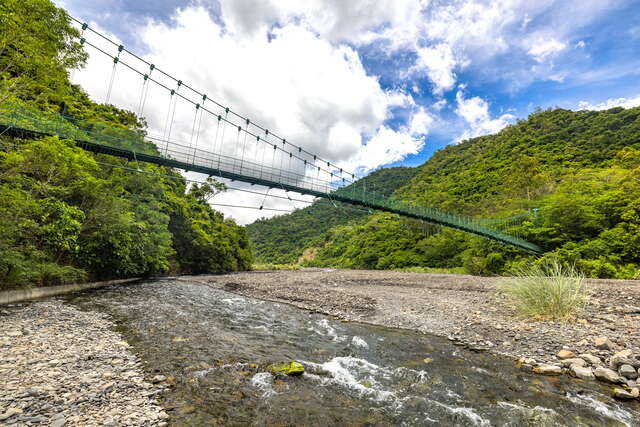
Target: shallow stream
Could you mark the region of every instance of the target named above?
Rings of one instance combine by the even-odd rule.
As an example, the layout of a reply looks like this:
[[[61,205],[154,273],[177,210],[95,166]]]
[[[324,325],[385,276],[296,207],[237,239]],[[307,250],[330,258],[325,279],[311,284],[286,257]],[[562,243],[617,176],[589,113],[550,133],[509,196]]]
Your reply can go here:
[[[67,301],[83,309],[109,313],[118,324],[118,328],[145,363],[150,376],[162,374],[175,386],[161,398],[175,425],[457,425],[554,426],[558,425],[631,426],[640,425],[640,405],[616,402],[607,395],[609,389],[597,383],[572,380],[562,377],[543,377],[518,371],[512,360],[461,349],[443,338],[408,331],[340,321],[285,305],[242,297],[199,284],[173,280],[160,280],[125,286],[110,287],[65,297]],[[308,371],[301,377],[277,379],[265,371],[266,365],[283,360],[302,360]]]

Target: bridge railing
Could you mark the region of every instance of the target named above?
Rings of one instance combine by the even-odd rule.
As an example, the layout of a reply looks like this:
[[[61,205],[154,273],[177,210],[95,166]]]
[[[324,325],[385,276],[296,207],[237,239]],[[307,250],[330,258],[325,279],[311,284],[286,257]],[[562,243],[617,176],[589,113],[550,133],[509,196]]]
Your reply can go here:
[[[207,170],[222,176],[237,176],[248,182],[254,180],[260,184],[287,189],[355,204],[374,209],[392,212],[469,232],[536,252],[540,251],[539,247],[515,236],[505,233],[478,220],[448,213],[434,208],[412,205],[406,202],[390,198],[381,198],[354,183],[343,189],[340,181],[321,179],[307,173],[306,164],[303,173],[274,167],[255,162],[250,159],[241,159],[173,141],[150,138],[143,134],[126,129],[114,127],[103,123],[83,121],[57,114],[32,110],[24,106],[4,102],[0,107],[0,125],[50,135],[121,149],[133,154],[135,159],[136,154],[174,160],[184,165],[198,166],[197,170]],[[146,140],[153,139],[153,143]]]

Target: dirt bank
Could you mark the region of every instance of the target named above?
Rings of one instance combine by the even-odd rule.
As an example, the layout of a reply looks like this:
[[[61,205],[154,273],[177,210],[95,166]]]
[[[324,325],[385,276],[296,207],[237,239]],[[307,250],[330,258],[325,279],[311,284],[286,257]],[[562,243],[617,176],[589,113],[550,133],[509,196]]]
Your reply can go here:
[[[616,350],[631,349],[635,355],[640,353],[640,281],[589,280],[590,302],[584,314],[574,323],[536,322],[517,319],[493,290],[499,279],[460,275],[406,273],[389,271],[366,271],[319,269],[306,269],[298,271],[259,271],[216,276],[185,277],[184,280],[195,280],[242,295],[282,302],[345,319],[414,330],[445,336],[473,349],[491,351],[515,357],[527,357],[546,362],[554,362],[559,350],[566,348],[577,354],[589,352],[606,361]],[[600,336],[606,337],[614,343],[612,349],[596,349],[593,340]]]

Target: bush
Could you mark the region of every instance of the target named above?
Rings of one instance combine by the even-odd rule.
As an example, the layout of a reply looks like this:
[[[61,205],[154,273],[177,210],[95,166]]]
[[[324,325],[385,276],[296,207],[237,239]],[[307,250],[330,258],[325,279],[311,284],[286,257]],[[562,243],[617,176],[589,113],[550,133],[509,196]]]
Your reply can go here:
[[[557,261],[550,261],[543,264],[533,264],[516,270],[513,277],[504,278],[498,287],[499,291],[505,295],[518,314],[525,317],[542,319],[566,321],[576,316],[585,306],[587,302],[587,290],[584,280],[584,275],[573,267],[568,267]]]

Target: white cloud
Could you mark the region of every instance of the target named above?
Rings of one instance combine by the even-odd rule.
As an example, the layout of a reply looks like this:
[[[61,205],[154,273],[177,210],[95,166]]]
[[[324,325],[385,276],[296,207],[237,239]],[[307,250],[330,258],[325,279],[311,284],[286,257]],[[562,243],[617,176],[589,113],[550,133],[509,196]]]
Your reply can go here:
[[[489,110],[489,105],[486,101],[479,97],[465,98],[462,91],[456,92],[456,113],[468,124],[468,129],[464,131],[459,140],[463,140],[483,135],[496,133],[511,123],[515,120],[515,116],[508,114],[503,114],[500,116],[492,119]]]
[[[405,158],[407,154],[417,154],[422,148],[425,142],[425,138],[411,133],[409,129],[402,129],[397,131],[383,125],[378,131],[354,157],[339,165],[352,170],[358,168],[363,171],[369,171],[375,168],[380,164],[378,159],[383,158],[392,160],[388,163],[399,161]]]
[[[578,41],[575,45],[576,48],[581,49],[585,47],[586,45],[586,44],[583,40],[579,40],[581,41]]]
[[[546,61],[548,58],[553,56],[560,52],[566,48],[566,43],[553,39],[547,40],[541,40],[534,42],[528,52],[536,61],[540,63]]]
[[[449,90],[455,85],[456,77],[454,70],[458,63],[449,45],[441,43],[433,47],[427,47],[419,48],[417,52],[418,58],[413,69],[417,72],[423,70],[433,84],[433,92],[439,96],[445,91]]]
[[[205,9],[195,7],[177,11],[174,27],[152,21],[138,31],[140,39],[148,48],[145,59],[207,94],[209,98],[218,100],[309,151],[338,164],[346,164],[361,171],[367,171],[385,164],[401,160],[421,147],[419,139],[415,140],[406,132],[394,132],[384,126],[393,108],[416,109],[414,99],[403,91],[383,91],[376,77],[367,74],[356,51],[346,45],[330,43],[303,26],[292,23],[271,30],[272,39],[261,37],[238,38],[213,21]],[[204,120],[198,142],[200,148],[214,149],[236,157],[243,155],[260,163],[286,164],[288,158],[251,140],[245,142],[235,129],[227,125],[218,126],[214,116]],[[99,102],[103,102],[112,64],[111,60],[88,48],[91,58],[87,67],[75,73],[74,80],[79,83]],[[143,79],[119,64],[110,103],[137,111]],[[150,124],[150,134],[165,135],[170,94],[151,84],[144,114]],[[189,143],[193,129],[195,108],[184,101],[178,101],[170,138]],[[151,75],[172,89],[176,84],[156,72]],[[117,49],[96,38],[90,39],[112,53]],[[197,101],[201,100],[182,86],[181,93]],[[121,61],[131,63],[136,61],[125,53],[121,57]],[[235,210],[232,216],[245,218],[248,214]],[[269,213],[258,211],[252,216],[257,217]],[[205,102],[208,109],[217,108],[210,102]],[[230,193],[219,198],[239,197]],[[384,148],[381,143],[393,145]]]
[[[410,121],[409,130],[410,135],[426,135],[429,131],[434,122],[434,118],[421,106],[412,116]]]
[[[592,104],[586,101],[579,102],[579,110],[605,110],[617,107],[630,108],[640,106],[640,96],[638,96],[634,98],[612,98],[600,103],[596,104]]]

